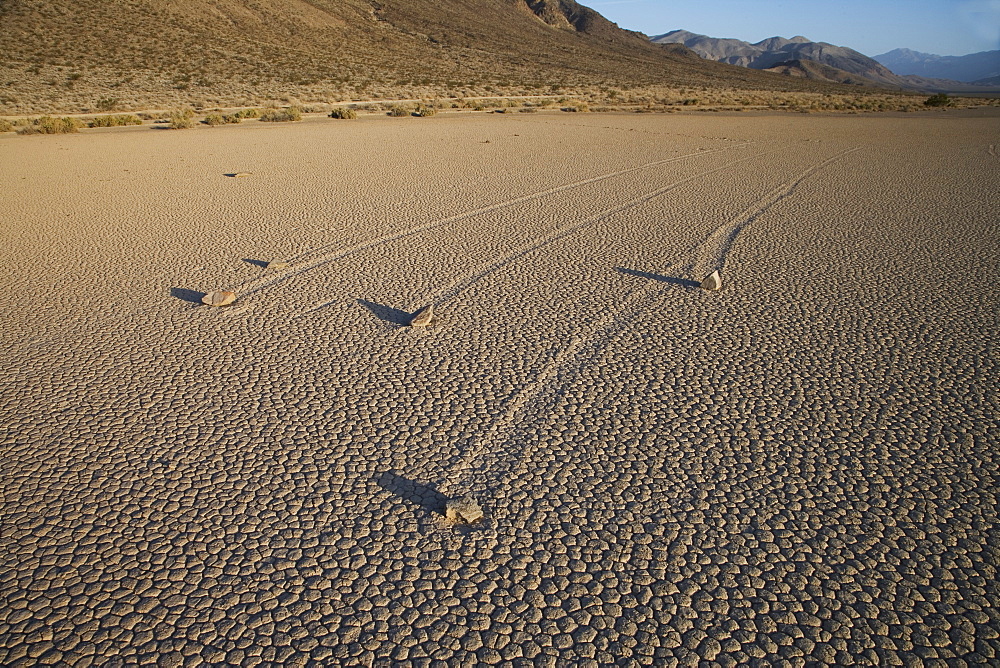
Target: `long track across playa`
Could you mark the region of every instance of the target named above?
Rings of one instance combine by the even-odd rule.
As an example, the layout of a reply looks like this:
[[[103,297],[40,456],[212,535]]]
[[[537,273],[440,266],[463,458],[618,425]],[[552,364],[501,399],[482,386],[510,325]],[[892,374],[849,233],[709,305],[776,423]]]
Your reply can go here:
[[[1000,172],[996,110],[887,116],[507,114],[242,125],[171,132],[129,127],[69,136],[0,138],[3,389],[0,443],[0,665],[543,665],[982,665],[996,662],[1000,643],[997,360]],[[485,519],[469,526],[445,520],[445,503],[468,494],[479,500]],[[215,309],[199,304],[211,289],[235,290],[236,304]],[[410,313],[434,303],[437,319],[428,328],[407,328]],[[723,289],[704,291],[697,282],[718,269]],[[287,269],[264,269],[269,260],[289,260]]]

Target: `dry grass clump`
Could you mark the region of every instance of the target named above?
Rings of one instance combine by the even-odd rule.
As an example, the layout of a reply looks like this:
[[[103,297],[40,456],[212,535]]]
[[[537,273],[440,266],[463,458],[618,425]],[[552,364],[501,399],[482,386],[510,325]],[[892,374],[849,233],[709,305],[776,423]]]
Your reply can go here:
[[[138,116],[131,114],[99,116],[89,121],[88,125],[92,128],[101,127],[117,127],[135,125],[142,125],[143,121]]]
[[[589,112],[590,110],[589,103],[577,100],[573,100],[571,101],[561,101],[561,103],[567,105],[560,108],[565,112]]]
[[[243,118],[240,112],[229,114],[223,114],[215,113],[206,115],[202,122],[203,123],[210,126],[215,126],[227,124],[237,124],[241,122]]]
[[[357,119],[357,112],[353,109],[345,107],[339,107],[333,109],[329,115],[330,118],[341,119]]]
[[[167,127],[170,129],[186,129],[194,126],[194,111],[190,109],[182,109],[180,110],[174,110],[169,113]]]
[[[56,134],[77,133],[82,123],[78,120],[70,117],[56,118],[48,116],[44,116],[33,120],[19,129],[18,133],[23,135],[42,134]]]
[[[287,122],[300,121],[302,117],[302,111],[300,107],[293,106],[285,109],[279,109],[273,108],[265,110],[260,116],[259,119],[266,122]]]
[[[15,127],[13,124],[5,119],[0,119],[0,133],[9,132],[14,131]]]

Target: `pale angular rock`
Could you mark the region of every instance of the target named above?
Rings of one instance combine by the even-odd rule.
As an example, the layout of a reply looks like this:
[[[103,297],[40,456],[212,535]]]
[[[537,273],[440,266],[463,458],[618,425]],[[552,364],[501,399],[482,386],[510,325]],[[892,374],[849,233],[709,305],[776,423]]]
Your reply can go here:
[[[247,177],[252,175],[252,172],[238,172],[233,175],[237,178]]]
[[[236,299],[236,293],[234,292],[222,290],[212,290],[202,297],[202,302],[210,306],[219,307],[228,305],[234,303]]]
[[[290,262],[277,260],[272,260],[267,263],[266,268],[274,270],[287,268]]]
[[[703,289],[716,291],[721,289],[722,285],[721,277],[719,271],[716,270],[701,281],[700,286]]]
[[[478,502],[472,496],[467,496],[462,498],[449,500],[446,505],[446,518],[451,521],[470,524],[482,519],[484,514]]]
[[[433,319],[433,305],[428,305],[423,307],[414,313],[409,323],[411,327],[424,327],[430,325]]]

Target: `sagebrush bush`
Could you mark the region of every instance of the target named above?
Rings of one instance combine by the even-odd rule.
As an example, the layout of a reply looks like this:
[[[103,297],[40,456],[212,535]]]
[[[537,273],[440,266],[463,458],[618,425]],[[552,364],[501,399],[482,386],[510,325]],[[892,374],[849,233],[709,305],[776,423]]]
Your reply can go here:
[[[411,112],[408,108],[401,106],[394,106],[389,109],[386,115],[393,117],[405,117],[409,116]]]
[[[224,124],[226,122],[221,114],[208,114],[201,123],[211,126],[216,126]]]
[[[54,118],[49,116],[45,116],[40,118],[32,120],[29,124],[22,127],[18,130],[19,134],[27,135],[36,134],[55,134],[74,133],[78,132],[81,122],[74,118],[67,117],[59,118]]]
[[[14,131],[15,127],[12,123],[4,119],[0,119],[0,133]]]
[[[298,107],[293,106],[286,109],[276,109],[274,108],[265,110],[260,116],[260,121],[271,122],[283,122],[300,121],[302,116],[302,110]]]
[[[437,109],[435,107],[428,105],[419,105],[416,110],[412,112],[412,115],[418,117],[429,117],[434,115],[437,113]]]
[[[249,108],[234,112],[233,116],[237,116],[241,119],[255,119],[260,118],[261,114],[262,113],[260,109],[253,108]]]
[[[142,125],[143,121],[138,116],[129,114],[116,115],[100,116],[94,118],[89,122],[89,126],[93,128],[98,127],[115,127],[135,125]]]
[[[939,93],[929,97],[924,103],[925,106],[951,106],[953,102],[951,98],[946,93]]]
[[[343,107],[339,107],[333,109],[329,115],[330,118],[341,119],[357,119],[357,112],[353,109]]]

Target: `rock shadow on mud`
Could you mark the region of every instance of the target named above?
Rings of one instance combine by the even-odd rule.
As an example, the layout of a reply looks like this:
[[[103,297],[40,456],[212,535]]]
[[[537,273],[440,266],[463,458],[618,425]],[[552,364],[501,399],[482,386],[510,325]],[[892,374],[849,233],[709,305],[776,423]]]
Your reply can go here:
[[[386,305],[377,303],[362,299],[356,301],[365,308],[381,321],[397,326],[408,326],[412,317],[411,313]]]
[[[684,287],[697,288],[701,284],[697,281],[680,277],[667,276],[650,272],[622,267],[616,267],[615,270],[623,274],[670,284],[678,285]]]
[[[249,258],[243,258],[242,261],[253,266],[261,268],[267,268],[269,262],[265,260],[261,260]]]
[[[207,293],[201,291],[197,291],[185,288],[179,288],[175,287],[170,289],[170,295],[175,298],[187,302],[198,305],[202,305],[202,299]]]
[[[387,471],[380,474],[377,479],[378,485],[387,491],[405,501],[415,504],[427,511],[443,516],[448,502],[448,497],[441,493],[433,486],[411,480],[392,471]]]

